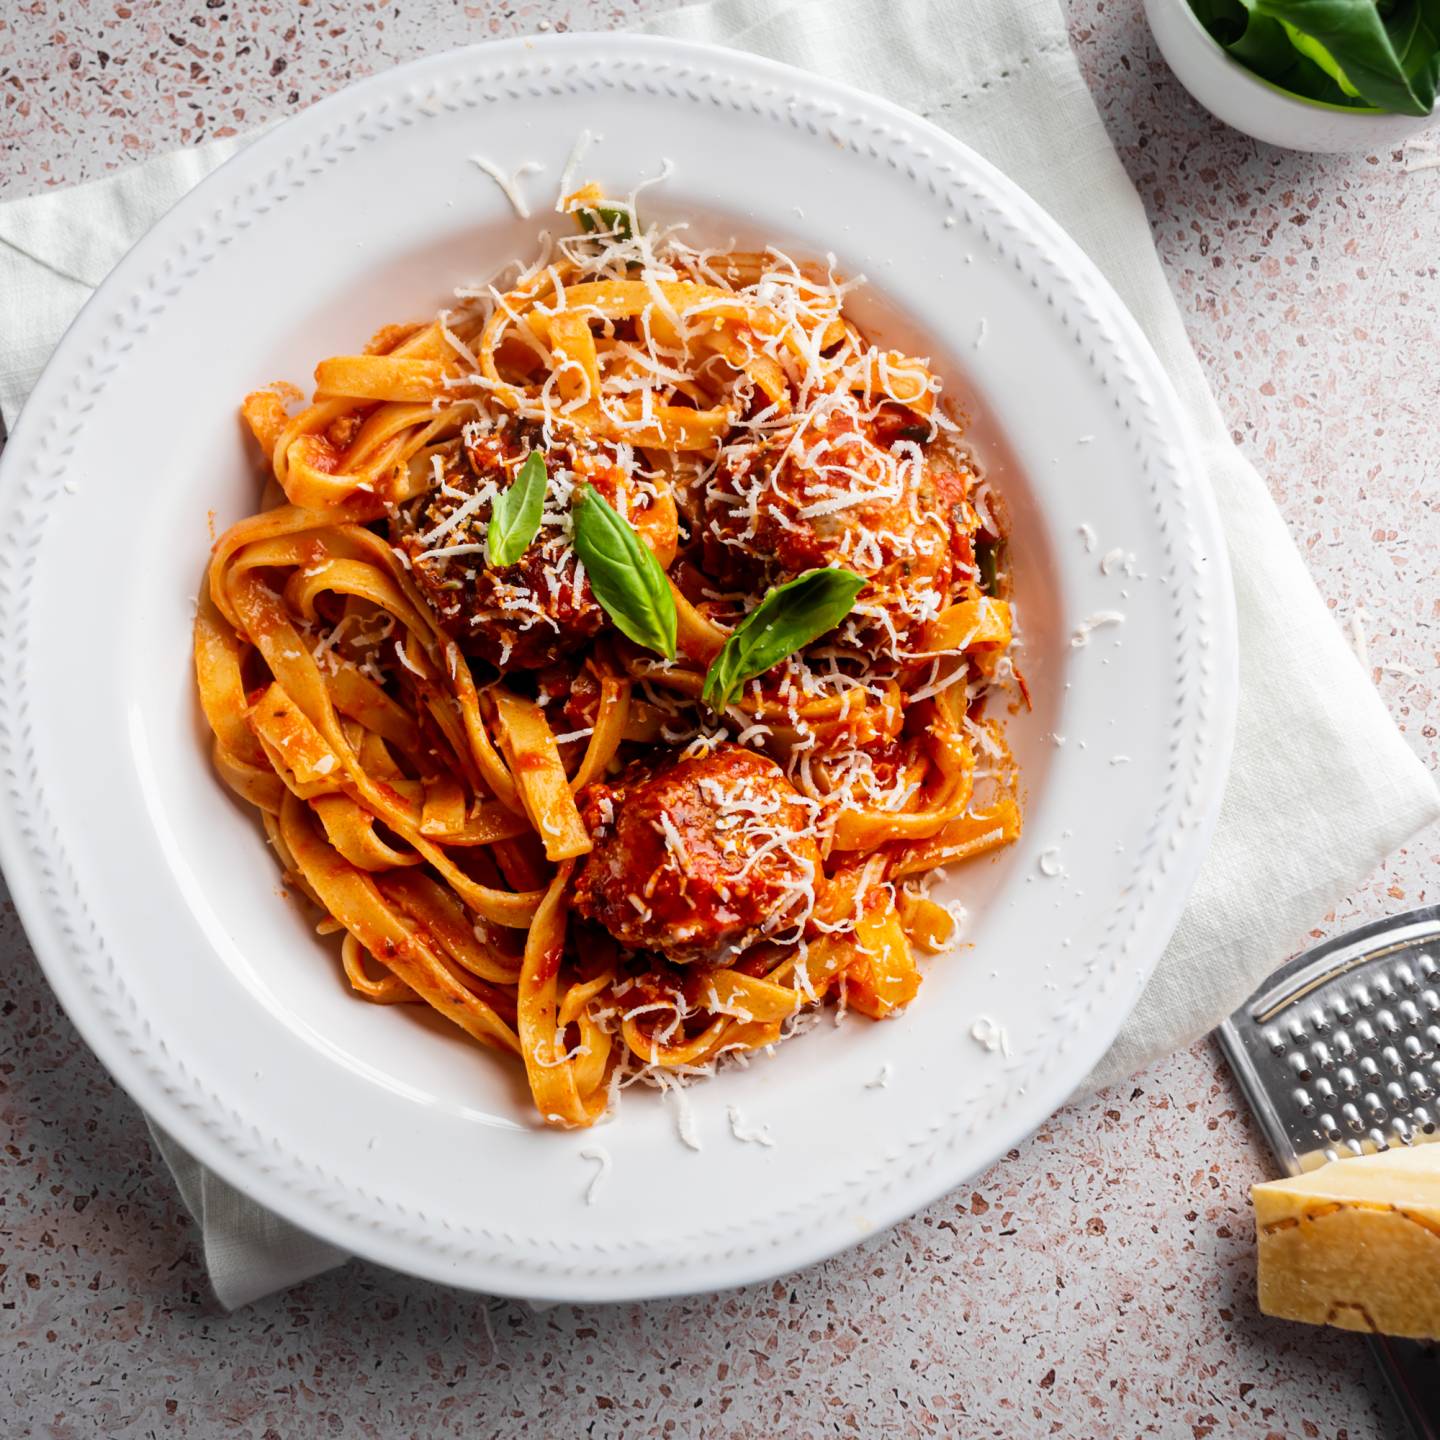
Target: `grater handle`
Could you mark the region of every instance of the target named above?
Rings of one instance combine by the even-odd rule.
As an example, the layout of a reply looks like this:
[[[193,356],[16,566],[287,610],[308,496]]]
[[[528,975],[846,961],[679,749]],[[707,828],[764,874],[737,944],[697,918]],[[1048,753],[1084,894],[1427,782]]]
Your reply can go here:
[[[1440,1352],[1434,1344],[1372,1334],[1370,1341],[1372,1351],[1417,1440],[1440,1440]]]

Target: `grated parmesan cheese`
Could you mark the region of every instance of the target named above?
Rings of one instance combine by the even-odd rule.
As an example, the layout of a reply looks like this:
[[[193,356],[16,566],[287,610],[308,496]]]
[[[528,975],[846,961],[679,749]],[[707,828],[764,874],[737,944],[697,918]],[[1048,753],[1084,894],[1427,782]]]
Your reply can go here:
[[[975,1021],[970,1029],[971,1038],[989,1053],[1002,1052],[1007,1059],[1011,1054],[1007,1029],[986,1015],[981,1015]]]
[[[586,1206],[593,1206],[596,1202],[599,1190],[608,1177],[613,1167],[612,1157],[604,1146],[596,1144],[585,1147],[579,1151],[579,1158],[596,1162],[598,1167],[586,1186],[584,1197]]]
[[[519,187],[519,182],[525,175],[542,171],[545,167],[537,161],[525,161],[511,174],[507,175],[496,163],[483,156],[473,155],[468,158],[478,168],[495,182],[521,219],[530,219],[531,211]]]
[[[1125,620],[1125,613],[1117,611],[1100,611],[1083,620],[1075,627],[1070,640],[1071,648],[1083,648],[1089,644],[1091,634],[1099,628],[1123,624]]]
[[[673,1097],[676,1109],[676,1130],[678,1138],[688,1148],[696,1152],[702,1149],[692,1105],[683,1085],[679,1080],[665,1071],[657,1068],[653,1072],[656,1081],[667,1097]]]
[[[738,1107],[732,1104],[727,1107],[727,1116],[731,1132],[735,1139],[743,1143],[753,1143],[766,1148],[773,1148],[775,1144],[768,1127],[763,1125],[752,1128],[747,1126]]]
[[[564,201],[574,188],[574,178],[591,145],[596,138],[588,128],[582,128],[579,132],[561,172],[554,207],[555,212],[564,213]]]

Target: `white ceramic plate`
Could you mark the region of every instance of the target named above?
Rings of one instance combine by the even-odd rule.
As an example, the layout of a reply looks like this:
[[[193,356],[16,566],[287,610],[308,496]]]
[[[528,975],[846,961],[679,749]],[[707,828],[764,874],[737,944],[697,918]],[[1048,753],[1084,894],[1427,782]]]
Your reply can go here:
[[[1125,1019],[1175,924],[1219,805],[1233,719],[1235,660],[1231,592],[1212,499],[1186,452],[1182,421],[1158,363],[1097,272],[1044,214],[975,154],[915,117],[840,86],[754,59],[652,39],[583,36],[465,49],[397,69],[344,91],[266,135],[187,196],[115,270],[61,344],[10,440],[0,490],[0,853],[30,935],[59,997],[90,1044],[135,1100],[227,1180],[307,1229],[395,1268],[487,1291],[547,1298],[624,1298],[729,1286],[800,1266],[861,1239],[971,1176],[1030,1131],[1080,1083]],[[192,598],[207,555],[207,514],[219,528],[256,507],[257,481],[235,411],[246,390],[279,377],[304,381],[318,358],[350,349],[385,321],[431,315],[452,289],[531,251],[580,128],[601,133],[586,173],[625,190],[670,158],[674,177],[645,194],[650,215],[689,215],[706,238],[768,239],[872,277],[860,315],[896,343],[929,355],[973,418],[976,446],[1009,498],[1032,710],[1010,724],[1026,785],[1026,835],[1002,857],[958,872],[950,887],[973,911],[965,947],[929,964],[920,998],[899,1020],[823,1025],[764,1059],[690,1089],[703,1151],[678,1144],[672,1101],[630,1091],[614,1124],[564,1135],[537,1126],[519,1073],[414,1007],[376,1008],[348,995],[334,954],[283,892],[259,827],[211,775],[189,662]],[[525,183],[538,217],[525,223],[466,157],[479,151],[508,169],[533,158],[548,168]],[[593,1206],[583,1203],[594,1166],[578,1152],[598,1141],[615,1163]],[[982,1013],[1006,1028],[1009,1052],[987,1053],[969,1034]],[[735,1140],[726,1107],[772,1132],[773,1149]],[[1086,620],[1109,611],[1125,617],[1074,645]]]

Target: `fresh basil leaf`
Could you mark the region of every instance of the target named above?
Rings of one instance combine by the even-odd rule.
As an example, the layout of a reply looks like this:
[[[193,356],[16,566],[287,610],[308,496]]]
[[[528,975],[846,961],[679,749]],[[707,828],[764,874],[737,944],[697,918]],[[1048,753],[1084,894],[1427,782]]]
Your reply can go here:
[[[1406,0],[1383,19],[1374,0],[1242,0],[1253,16],[1273,19],[1305,39],[1304,57],[1343,88],[1348,87],[1371,106],[1391,112],[1424,116],[1432,112],[1440,79],[1440,7],[1435,0]]]
[[[619,239],[628,240],[633,238],[634,231],[632,217],[628,209],[611,204],[602,203],[592,207],[581,207],[575,212],[584,233],[611,232]]]
[[[591,485],[579,489],[573,509],[573,545],[584,566],[593,593],[616,627],[634,642],[674,660],[677,646],[677,617],[674,599],[664,570],[630,525]]]
[[[707,671],[702,698],[712,711],[721,714],[744,684],[838,625],[850,612],[866,580],[850,571],[839,568],[813,569],[780,586],[771,588],[756,608],[749,613],[733,631]]]
[[[981,590],[985,595],[995,597],[997,588],[999,553],[1002,542],[998,540],[978,540],[975,545],[975,559],[979,575]]]
[[[1318,40],[1298,30],[1290,22],[1280,21],[1281,25],[1290,44],[1300,55],[1311,61],[1350,98],[1362,98],[1358,89],[1350,83],[1344,71],[1334,57]]]
[[[1277,20],[1264,16],[1252,14],[1248,18],[1242,32],[1225,44],[1229,53],[1248,68],[1278,84],[1292,77],[1291,73],[1304,64],[1311,64],[1295,50],[1284,25]],[[1316,79],[1323,81],[1323,71]]]
[[[1190,0],[1211,35],[1239,63],[1273,85],[1299,97],[1336,106],[1354,108],[1367,103],[1350,96],[1312,60],[1297,51],[1286,28],[1280,21],[1248,10],[1242,0]]]
[[[1243,33],[1226,44],[1226,49],[1237,61],[1271,83],[1303,98],[1341,104],[1351,103],[1340,88],[1319,66],[1296,50],[1284,25],[1272,18],[1256,14],[1250,16]]]
[[[517,563],[529,548],[540,528],[548,477],[543,458],[538,451],[531,451],[514,480],[496,499],[493,505],[487,532],[487,557],[491,567],[505,567]]]
[[[1191,8],[1209,33],[1222,45],[1228,45],[1244,34],[1249,18],[1248,12],[1240,0],[1190,0]]]
[[[1316,0],[1190,0],[1191,7],[1212,37],[1240,63],[1274,85],[1305,99],[1350,108],[1376,108],[1414,114],[1431,114],[1440,82],[1440,0]]]
[[[1423,101],[1429,95],[1432,108],[1440,88],[1440,0],[1413,0],[1409,6],[1402,5],[1385,15],[1387,33],[1413,88]]]

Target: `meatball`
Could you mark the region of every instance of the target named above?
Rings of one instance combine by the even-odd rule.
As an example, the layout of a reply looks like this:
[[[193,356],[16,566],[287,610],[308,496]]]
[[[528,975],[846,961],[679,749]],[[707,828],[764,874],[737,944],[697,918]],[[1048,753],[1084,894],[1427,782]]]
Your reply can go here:
[[[626,495],[632,520],[645,534],[646,522],[655,520],[669,499],[634,484],[615,446],[566,444],[544,452],[550,479],[540,531],[516,564],[493,568],[487,563],[486,540],[494,497],[513,482],[524,459],[542,444],[539,427],[511,424],[491,430],[468,426],[465,437],[442,461],[437,485],[392,520],[391,538],[409,558],[411,575],[444,628],[466,651],[502,668],[538,669],[571,654],[599,633],[606,622],[570,542],[570,496],[576,484],[589,483],[617,509]]]
[[[809,917],[821,872],[820,855],[814,836],[814,806],[799,795],[774,761],[735,745],[723,745],[703,756],[673,758],[657,767],[633,766],[616,781],[591,784],[581,795],[581,811],[595,843],[577,878],[573,904],[579,914],[603,926],[625,947],[659,952],[675,963],[724,963],[760,940],[799,938]]]
[[[698,515],[702,567],[726,588],[752,588],[784,582],[812,568],[840,565],[870,580],[860,602],[857,636],[893,655],[903,651],[916,627],[931,619],[951,598],[961,571],[971,564],[969,486],[971,477],[964,465],[939,465],[915,438],[921,427],[900,425],[884,409],[872,419],[861,416],[845,396],[811,419],[799,436],[784,431],[761,443],[728,447],[701,495],[689,497]]]

